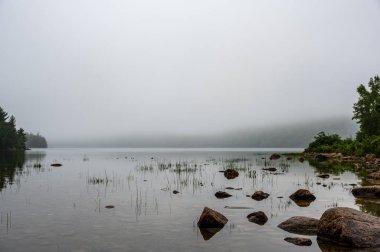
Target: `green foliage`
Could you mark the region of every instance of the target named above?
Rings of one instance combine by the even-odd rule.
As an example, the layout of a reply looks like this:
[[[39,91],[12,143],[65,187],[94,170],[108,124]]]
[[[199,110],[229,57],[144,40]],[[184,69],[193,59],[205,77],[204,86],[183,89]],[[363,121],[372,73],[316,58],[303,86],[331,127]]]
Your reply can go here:
[[[358,138],[365,136],[369,136],[380,135],[380,77],[378,76],[373,77],[375,78],[371,78],[368,84],[369,90],[362,84],[356,89],[359,95],[359,99],[354,105],[354,114],[353,119],[355,119],[359,122],[360,126],[360,132]]]
[[[342,140],[339,135],[335,134],[331,135],[323,133],[325,132],[320,132],[314,137],[314,141],[310,143],[308,147],[305,151],[307,152],[328,153],[335,152],[335,151],[342,142]]]
[[[370,153],[380,156],[380,76],[376,76],[371,78],[368,84],[369,90],[362,84],[356,89],[359,95],[359,99],[354,105],[354,114],[353,119],[356,119],[360,125],[360,130],[356,135],[356,139],[354,140],[350,138],[346,139],[341,139],[339,135],[336,134],[332,135],[327,135],[323,132],[321,132],[315,137],[314,141],[310,143],[308,147],[305,151],[307,152],[326,153],[341,153],[345,155],[364,156]]]
[[[8,115],[0,106],[0,150],[17,149],[25,149],[25,135],[23,129],[16,130],[16,120],[14,116],[11,116],[8,121]]]

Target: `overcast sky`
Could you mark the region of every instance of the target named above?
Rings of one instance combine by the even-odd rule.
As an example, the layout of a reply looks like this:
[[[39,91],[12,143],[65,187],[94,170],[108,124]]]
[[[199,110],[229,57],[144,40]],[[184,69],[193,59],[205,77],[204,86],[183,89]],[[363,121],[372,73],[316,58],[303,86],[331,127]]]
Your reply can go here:
[[[357,99],[356,88],[360,83],[367,83],[369,78],[380,73],[380,0],[317,0],[313,1],[295,0],[262,1],[244,0],[137,0],[133,1],[87,0],[0,0],[0,107],[16,117],[18,126],[28,131],[39,132],[52,141],[108,136],[154,133],[206,133],[329,117],[352,115],[352,104]]]

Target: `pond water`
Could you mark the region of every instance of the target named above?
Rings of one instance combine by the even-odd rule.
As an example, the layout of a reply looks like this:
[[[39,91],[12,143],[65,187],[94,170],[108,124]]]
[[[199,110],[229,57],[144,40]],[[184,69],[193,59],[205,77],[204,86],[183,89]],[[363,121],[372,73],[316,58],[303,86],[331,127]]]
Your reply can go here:
[[[313,243],[311,247],[299,247],[286,242],[283,238],[299,236],[280,230],[277,225],[291,217],[298,215],[319,218],[326,209],[338,206],[345,206],[377,214],[371,207],[355,200],[350,191],[354,184],[361,184],[361,179],[349,168],[339,166],[319,167],[307,161],[301,162],[296,158],[289,160],[283,154],[279,160],[268,160],[271,153],[301,152],[294,149],[48,149],[27,151],[24,155],[0,154],[0,251],[193,251],[337,251],[318,243],[315,236],[309,236]],[[196,224],[205,205],[225,215],[229,221],[221,230],[206,241]],[[288,197],[298,189],[308,189],[318,198],[307,207],[300,207]],[[268,222],[261,226],[248,221],[246,216],[255,211],[264,211],[268,217]],[[248,196],[259,190],[269,193],[269,198],[257,202]],[[221,171],[231,167],[239,172],[239,176],[228,180]],[[218,191],[225,191],[233,195],[229,198],[219,200],[213,195]],[[316,176],[321,173],[329,173],[330,177],[325,180]],[[264,171],[264,167],[276,167],[276,172]],[[51,167],[51,163],[61,163],[62,167]],[[239,190],[229,190],[225,187],[242,188]],[[173,190],[179,190],[179,194],[173,194]],[[104,208],[112,204],[114,208]],[[244,206],[251,209],[239,209]]]

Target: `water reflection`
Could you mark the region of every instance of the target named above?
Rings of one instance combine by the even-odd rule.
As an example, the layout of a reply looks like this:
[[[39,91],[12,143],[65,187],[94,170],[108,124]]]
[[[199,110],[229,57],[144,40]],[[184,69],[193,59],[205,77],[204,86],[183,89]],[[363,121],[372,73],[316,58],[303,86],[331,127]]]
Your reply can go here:
[[[10,151],[6,152],[2,151],[4,152],[0,152],[0,191],[10,185],[14,183],[15,176],[21,173],[25,160],[25,152],[21,151],[17,152],[18,151]]]
[[[201,234],[204,240],[209,240],[217,233],[221,230],[223,229],[221,228],[199,228]]]
[[[355,201],[358,206],[359,206],[361,211],[374,215],[380,217],[380,200],[378,199],[356,199]]]
[[[379,248],[366,248],[368,249],[360,248],[353,248],[341,246],[335,244],[330,242],[321,240],[322,239],[317,239],[317,241],[318,245],[322,252],[378,252],[379,250]]]

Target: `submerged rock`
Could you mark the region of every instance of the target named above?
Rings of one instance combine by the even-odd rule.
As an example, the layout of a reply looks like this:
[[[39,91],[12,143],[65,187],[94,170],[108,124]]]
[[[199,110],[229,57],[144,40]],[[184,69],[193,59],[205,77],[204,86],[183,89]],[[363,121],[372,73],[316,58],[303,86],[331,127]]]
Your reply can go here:
[[[380,198],[380,186],[366,186],[362,187],[357,187],[352,189],[352,193],[355,197],[359,197]]]
[[[270,160],[276,160],[280,158],[282,156],[276,153],[275,153],[270,156]]]
[[[354,209],[343,207],[339,207],[326,210],[321,217],[318,228],[318,239],[327,240],[341,245],[360,248],[380,247],[380,218],[362,212]]]
[[[317,233],[319,221],[318,219],[308,217],[300,216],[294,216],[283,222],[278,225],[278,227],[288,232],[297,234],[302,235],[316,235]]]
[[[215,193],[215,196],[218,198],[227,198],[233,196],[225,192],[219,191]]]
[[[268,218],[264,212],[260,211],[256,212],[254,212],[248,215],[247,217],[249,221],[255,223],[259,225],[264,225],[268,220]]]
[[[113,205],[106,205],[105,208],[110,209],[115,208],[115,206]]]
[[[251,197],[251,198],[255,200],[260,201],[269,197],[270,194],[266,193],[262,191],[258,191],[254,193]]]
[[[252,207],[248,207],[236,206],[225,206],[226,209],[252,209]]]
[[[325,179],[330,177],[330,175],[328,174],[320,174],[318,175],[317,176],[317,177]]]
[[[263,168],[262,170],[273,172],[275,172],[277,169],[273,167],[269,167],[271,168]]]
[[[51,165],[51,166],[55,167],[59,167],[63,165],[59,163],[54,163],[52,164]]]
[[[289,196],[289,198],[293,200],[298,206],[303,207],[307,207],[317,198],[307,190],[305,189],[300,189],[296,191],[296,192]]]
[[[228,179],[233,179],[239,176],[239,175],[238,171],[237,171],[233,169],[228,169],[224,171],[224,176]]]
[[[312,245],[312,241],[311,240],[307,238],[295,237],[286,237],[284,240],[290,243],[294,244],[298,246],[310,246]]]
[[[228,219],[222,214],[207,207],[205,207],[201,215],[197,224],[200,228],[223,228],[224,226],[228,221]]]

